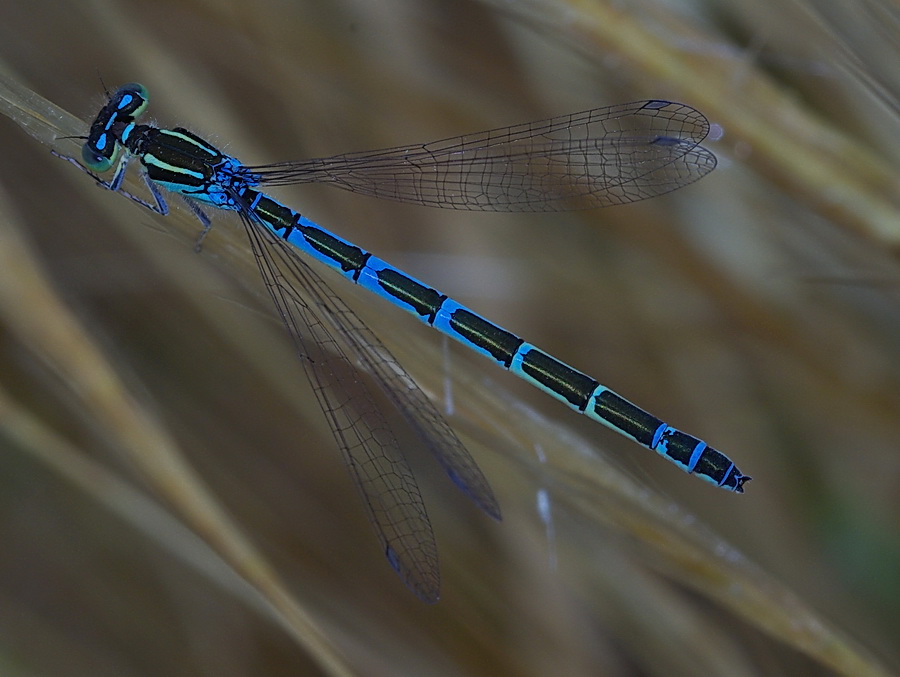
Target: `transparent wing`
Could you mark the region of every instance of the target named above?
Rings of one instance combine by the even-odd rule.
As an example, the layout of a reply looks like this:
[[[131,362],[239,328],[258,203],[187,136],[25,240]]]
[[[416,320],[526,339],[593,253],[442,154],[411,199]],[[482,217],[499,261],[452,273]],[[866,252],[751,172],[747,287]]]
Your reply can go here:
[[[613,106],[416,145],[340,155],[329,158],[245,167],[247,179],[261,184],[326,183],[360,194],[422,205],[469,210],[541,212],[589,208],[628,203],[667,193],[701,178],[716,167],[715,155],[698,145],[708,135],[709,123],[699,111],[682,104],[657,99]]]
[[[471,455],[434,405],[394,356],[362,321],[307,264],[294,247],[264,230],[273,250],[269,253],[281,260],[281,269],[289,274],[289,295],[297,303],[302,303],[298,291],[299,287],[327,311],[324,316],[335,334],[341,337],[352,350],[353,357],[375,380],[423,441],[457,486],[491,517],[501,520],[499,505],[487,480]]]
[[[491,516],[500,519],[500,508],[482,471],[428,398],[386,348],[363,323],[287,243],[242,214],[260,272],[274,302],[299,351],[301,360],[363,501],[388,560],[411,590],[427,603],[438,600],[440,581],[435,541],[416,480],[391,429],[370,391],[356,376],[359,367],[371,375],[419,435],[457,485]]]

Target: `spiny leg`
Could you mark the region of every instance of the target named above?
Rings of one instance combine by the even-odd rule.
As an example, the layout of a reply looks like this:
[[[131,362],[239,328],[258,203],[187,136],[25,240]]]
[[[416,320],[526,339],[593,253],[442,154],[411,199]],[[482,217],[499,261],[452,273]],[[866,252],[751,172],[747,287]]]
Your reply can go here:
[[[164,216],[168,214],[168,206],[163,196],[144,173],[143,178],[154,198],[154,205],[126,191],[121,188],[130,158],[125,157],[121,159],[111,180],[106,182],[99,176],[86,168],[75,158],[50,150],[51,154],[70,163],[89,176],[102,188],[121,194],[132,201],[156,213]]]
[[[202,249],[202,245],[207,235],[211,229],[211,220],[195,201],[185,195],[181,195],[184,202],[191,211],[201,223],[203,227],[194,245],[194,251],[199,254]]]

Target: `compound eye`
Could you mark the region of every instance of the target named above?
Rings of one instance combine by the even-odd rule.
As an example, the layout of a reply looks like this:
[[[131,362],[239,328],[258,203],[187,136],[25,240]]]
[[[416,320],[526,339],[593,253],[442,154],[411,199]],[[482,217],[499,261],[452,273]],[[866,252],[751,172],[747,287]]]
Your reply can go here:
[[[85,165],[90,169],[99,173],[105,172],[112,166],[116,152],[114,149],[112,154],[108,156],[99,150],[90,143],[85,143],[82,148],[82,158]]]
[[[141,115],[147,107],[149,95],[147,89],[142,85],[138,83],[129,83],[120,87],[112,97],[112,101],[115,101],[115,108],[121,117],[126,117],[135,118]]]

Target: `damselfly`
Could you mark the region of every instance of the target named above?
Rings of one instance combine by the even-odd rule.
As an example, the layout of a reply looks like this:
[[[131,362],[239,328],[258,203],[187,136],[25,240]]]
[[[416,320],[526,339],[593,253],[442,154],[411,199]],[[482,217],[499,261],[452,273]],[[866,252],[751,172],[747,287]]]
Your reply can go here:
[[[332,234],[256,189],[264,185],[319,182],[364,194],[416,204],[459,209],[528,212],[588,208],[627,203],[667,193],[701,178],[715,168],[715,157],[699,145],[710,129],[704,115],[685,105],[658,99],[629,103],[417,145],[310,160],[247,167],[184,128],[164,129],[136,123],[149,101],[145,87],[128,83],[112,94],[91,125],[83,147],[83,162],[96,182],[164,216],[169,211],[160,187],[180,195],[205,228],[211,226],[203,206],[238,212],[246,231],[263,280],[300,354],[301,360],[389,561],[407,585],[424,601],[438,600],[439,574],[434,537],[419,490],[397,441],[373,395],[352,376],[356,365],[371,376],[419,435],[457,485],[488,514],[500,520],[500,510],[489,483],[444,418],[387,349],[306,262],[301,253],[323,263],[579,411],[669,459],[684,470],[725,489],[740,492],[748,479],[729,458],[700,440],[670,426],[595,381],[364,250]],[[121,190],[125,173],[131,160],[139,159],[152,203]],[[108,182],[97,176],[115,167]]]

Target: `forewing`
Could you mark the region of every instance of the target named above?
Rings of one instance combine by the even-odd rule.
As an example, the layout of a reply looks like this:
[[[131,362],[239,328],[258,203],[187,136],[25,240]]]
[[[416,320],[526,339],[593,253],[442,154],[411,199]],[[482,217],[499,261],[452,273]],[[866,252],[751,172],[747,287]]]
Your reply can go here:
[[[493,518],[500,519],[500,508],[489,484],[477,464],[427,396],[383,344],[360,319],[303,260],[297,250],[246,215],[244,221],[263,279],[283,320],[297,346],[301,360],[349,468],[390,563],[419,598],[434,602],[438,596],[439,576],[434,537],[416,481],[385,418],[365,384],[354,377],[360,367],[371,376],[406,419],[460,489]]]
[[[323,182],[357,193],[422,205],[470,210],[538,212],[590,208],[633,202],[666,193],[695,181],[715,169],[716,156],[698,145],[708,134],[710,124],[700,112],[684,104],[655,100],[613,106],[417,145],[303,161],[244,168],[264,184]]]

